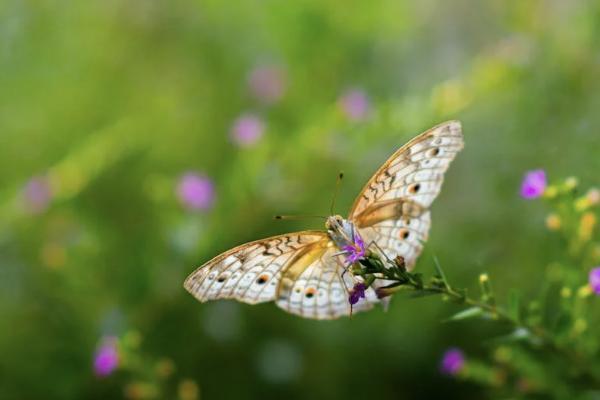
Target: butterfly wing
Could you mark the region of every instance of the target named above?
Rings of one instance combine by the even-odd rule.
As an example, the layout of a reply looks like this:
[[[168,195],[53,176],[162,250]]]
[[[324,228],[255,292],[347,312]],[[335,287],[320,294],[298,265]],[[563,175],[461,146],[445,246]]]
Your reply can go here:
[[[184,287],[201,302],[218,299],[235,299],[246,303],[253,304],[275,300],[277,295],[277,290],[283,271],[291,265],[305,253],[327,244],[329,239],[324,232],[314,231],[300,232],[276,236],[244,244],[234,248],[214,258],[198,268],[188,276],[184,283]]]
[[[318,231],[306,231],[271,237],[241,245],[214,258],[189,275],[183,286],[201,302],[218,299],[232,299],[251,304],[276,300],[277,305],[289,312],[309,318],[328,319],[350,314],[350,309],[346,287],[352,287],[350,276],[346,274],[347,283],[342,281],[343,266],[334,258],[335,248],[326,233]],[[372,289],[368,297],[373,303],[378,301]],[[355,310],[370,308],[371,304],[367,303]]]
[[[460,121],[450,121],[439,125],[417,136],[393,154],[367,183],[353,205],[349,218],[355,225],[367,243],[374,241],[391,258],[403,256],[408,268],[412,268],[423,247],[423,242],[427,239],[430,226],[430,205],[440,192],[445,173],[454,158],[464,145]]]

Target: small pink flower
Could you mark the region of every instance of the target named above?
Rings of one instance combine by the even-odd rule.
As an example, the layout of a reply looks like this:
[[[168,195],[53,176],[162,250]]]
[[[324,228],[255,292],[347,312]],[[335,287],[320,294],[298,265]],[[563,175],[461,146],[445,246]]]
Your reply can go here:
[[[600,295],[600,266],[592,269],[589,274],[589,284],[593,291],[596,295]]]
[[[94,360],[94,370],[97,376],[108,376],[118,367],[119,361],[119,357],[117,345],[117,339],[111,336],[103,339],[102,343],[96,352]]]
[[[265,129],[263,121],[257,116],[253,114],[244,114],[234,121],[231,131],[231,137],[234,143],[242,147],[251,147],[257,143],[263,135]]]
[[[449,348],[444,354],[441,361],[440,365],[440,369],[443,374],[450,375],[456,375],[463,369],[465,362],[465,358],[463,353],[460,349],[456,348]]]
[[[46,210],[52,198],[52,192],[49,180],[44,176],[32,177],[29,181],[28,181],[23,189],[23,197],[26,208],[28,211],[34,214],[38,214]]]
[[[370,110],[370,104],[368,96],[363,90],[357,89],[351,89],[344,93],[339,100],[339,104],[343,112],[349,120],[358,121],[362,120],[367,117]]]
[[[199,210],[206,210],[212,207],[215,199],[215,191],[213,182],[207,177],[201,174],[194,172],[188,172],[181,177],[177,188],[177,194],[183,205],[190,209]]]
[[[251,71],[248,77],[248,84],[250,91],[255,98],[267,104],[271,104],[276,102],[281,99],[285,91],[285,75],[283,70],[274,66],[258,66]]]
[[[546,174],[544,170],[538,169],[526,173],[521,186],[521,196],[526,199],[533,199],[542,196],[547,186]]]
[[[354,233],[353,244],[346,245],[341,248],[346,257],[346,262],[347,260],[348,265],[352,265],[365,256],[365,251],[366,251],[364,242],[361,236],[355,231]]]

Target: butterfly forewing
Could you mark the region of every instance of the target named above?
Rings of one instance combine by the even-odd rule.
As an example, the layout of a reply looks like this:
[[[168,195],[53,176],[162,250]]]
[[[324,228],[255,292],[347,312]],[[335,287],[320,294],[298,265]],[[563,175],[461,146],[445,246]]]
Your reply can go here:
[[[218,256],[208,262],[189,275],[184,284],[185,288],[195,297],[202,302],[217,299],[226,299],[230,298],[252,304],[275,300],[283,271],[292,266],[299,256],[315,248],[320,248],[328,243],[329,239],[326,233],[317,231],[306,231],[277,236],[241,245]]]
[[[349,215],[349,219],[354,222],[367,241],[373,241],[384,250],[387,256],[393,258],[399,255],[404,257],[409,269],[413,266],[422,249],[423,243],[427,238],[430,225],[430,215],[428,209],[441,190],[445,172],[456,155],[464,146],[460,122],[450,121],[435,127],[419,135],[393,154],[368,182],[356,200]]]

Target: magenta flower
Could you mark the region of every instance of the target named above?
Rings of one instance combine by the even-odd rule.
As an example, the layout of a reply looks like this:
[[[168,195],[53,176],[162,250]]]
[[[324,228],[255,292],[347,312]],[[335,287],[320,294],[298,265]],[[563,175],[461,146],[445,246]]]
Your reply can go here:
[[[349,266],[353,264],[365,256],[365,247],[363,239],[360,236],[356,230],[354,233],[353,244],[345,245],[341,249],[346,256],[346,260]]]
[[[262,119],[253,114],[244,114],[234,121],[230,135],[233,142],[242,147],[250,147],[258,142],[262,136],[265,128]]]
[[[449,348],[444,354],[441,361],[440,365],[440,369],[443,374],[450,375],[456,375],[463,369],[465,362],[465,358],[463,353],[460,349],[456,348]]]
[[[108,376],[116,369],[119,363],[119,356],[117,346],[117,339],[111,336],[103,339],[101,345],[96,352],[94,359],[94,370],[97,376]]]
[[[52,198],[52,192],[50,184],[47,177],[42,176],[32,178],[28,181],[23,189],[23,196],[25,205],[28,211],[34,214],[38,214],[46,210]]]
[[[592,269],[589,274],[589,284],[593,291],[596,295],[600,295],[600,266]]]
[[[350,292],[348,300],[351,305],[354,305],[358,303],[358,302],[361,298],[365,298],[365,291],[367,288],[365,284],[361,282],[360,283],[356,283],[353,288]]]
[[[285,75],[283,70],[274,66],[258,66],[251,71],[248,77],[248,84],[250,91],[255,98],[267,104],[271,104],[276,102],[281,99],[285,91]]]
[[[363,90],[357,89],[351,89],[344,93],[339,100],[339,104],[343,112],[350,120],[359,121],[366,118],[370,110],[370,104],[368,96]]]
[[[193,172],[185,173],[180,179],[177,189],[177,194],[183,205],[190,209],[197,210],[206,210],[212,207],[215,197],[215,191],[213,182],[207,177],[201,174]]]
[[[526,173],[521,186],[521,196],[526,199],[531,199],[539,197],[543,194],[547,186],[546,174],[544,170],[540,169],[537,170],[529,171]]]

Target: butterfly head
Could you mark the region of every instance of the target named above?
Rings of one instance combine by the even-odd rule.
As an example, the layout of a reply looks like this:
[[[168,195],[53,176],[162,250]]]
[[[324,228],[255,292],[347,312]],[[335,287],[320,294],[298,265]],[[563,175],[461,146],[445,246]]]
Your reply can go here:
[[[355,228],[351,222],[343,218],[339,215],[335,215],[327,218],[326,223],[326,228],[328,233],[330,237],[336,244],[340,248],[350,243],[353,243],[354,231]]]
[[[337,230],[341,228],[344,222],[344,219],[339,215],[335,215],[327,217],[325,225],[327,230],[329,231],[333,231]]]

